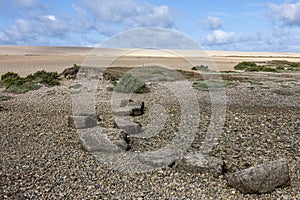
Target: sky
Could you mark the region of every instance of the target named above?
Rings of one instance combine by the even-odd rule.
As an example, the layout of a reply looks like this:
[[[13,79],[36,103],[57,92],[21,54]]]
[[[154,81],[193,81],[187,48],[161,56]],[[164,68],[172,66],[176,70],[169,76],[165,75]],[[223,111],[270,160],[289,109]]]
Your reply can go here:
[[[258,0],[192,0],[186,1],[178,0],[65,0],[0,0],[0,45],[58,46],[94,46],[124,32],[139,28],[155,27],[177,32],[194,41],[204,49],[211,50],[246,51],[300,52],[300,0],[272,0],[268,1]],[[135,41],[143,41],[144,34],[135,34]],[[166,43],[175,41],[177,37],[163,37]],[[152,31],[152,38],[160,37]]]

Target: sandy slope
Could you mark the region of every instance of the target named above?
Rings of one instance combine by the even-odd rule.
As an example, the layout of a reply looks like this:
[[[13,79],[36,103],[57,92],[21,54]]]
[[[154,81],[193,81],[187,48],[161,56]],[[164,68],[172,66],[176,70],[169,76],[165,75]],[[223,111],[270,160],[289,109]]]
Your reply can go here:
[[[56,71],[60,72],[76,63],[77,64],[82,64],[100,66],[132,66],[159,65],[172,68],[187,70],[191,69],[191,66],[204,64],[212,68],[217,67],[218,70],[232,70],[234,65],[242,61],[248,60],[255,61],[278,60],[287,60],[296,62],[300,62],[300,53],[285,53],[263,52],[237,52],[215,51],[193,50],[156,50],[134,49],[96,49],[85,47],[62,47],[20,46],[0,46],[0,75],[10,71],[14,71],[22,75],[25,75],[43,69],[50,71]]]

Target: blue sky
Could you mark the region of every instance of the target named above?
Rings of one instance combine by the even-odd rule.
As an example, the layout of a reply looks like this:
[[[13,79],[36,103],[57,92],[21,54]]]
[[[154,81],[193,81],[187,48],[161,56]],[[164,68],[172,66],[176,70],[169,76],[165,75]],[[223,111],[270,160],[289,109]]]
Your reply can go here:
[[[300,52],[300,0],[273,0],[269,1],[249,0],[192,0],[188,1],[176,0],[169,1],[163,0],[43,0],[0,0],[0,45],[82,46],[94,46],[118,33],[140,27],[157,27],[175,30],[193,39],[205,49],[239,51],[281,51]]]

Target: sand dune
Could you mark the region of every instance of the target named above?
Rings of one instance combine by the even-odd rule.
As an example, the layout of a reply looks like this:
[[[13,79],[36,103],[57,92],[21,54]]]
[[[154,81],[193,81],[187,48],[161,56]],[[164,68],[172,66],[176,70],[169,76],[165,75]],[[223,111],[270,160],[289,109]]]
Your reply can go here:
[[[56,71],[60,72],[76,63],[77,64],[88,64],[100,66],[134,66],[157,65],[178,69],[189,70],[191,66],[203,64],[219,70],[233,70],[233,66],[242,61],[256,61],[279,60],[286,60],[296,62],[300,62],[300,53],[261,52],[239,52],[217,51],[195,50],[160,50],[138,49],[109,49],[105,48],[97,49],[86,47],[53,47],[31,46],[0,46],[0,75],[10,71],[18,72],[21,75],[25,75],[40,70]]]

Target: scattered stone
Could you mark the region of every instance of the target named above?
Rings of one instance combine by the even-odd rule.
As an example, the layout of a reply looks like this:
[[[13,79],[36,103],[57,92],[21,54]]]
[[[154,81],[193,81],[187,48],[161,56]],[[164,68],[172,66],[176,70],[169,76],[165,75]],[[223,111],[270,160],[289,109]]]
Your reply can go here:
[[[182,170],[193,173],[199,173],[203,174],[204,173],[208,173],[212,174],[217,177],[222,174],[223,174],[224,164],[223,160],[219,158],[204,155],[199,152],[190,152],[192,153],[187,153],[183,158],[177,161],[176,162],[176,167],[177,169]]]
[[[142,126],[140,124],[132,122],[132,121],[121,118],[116,118],[115,120],[115,124],[118,128],[123,129],[126,133],[130,135],[134,135],[140,133],[141,131]]]
[[[131,108],[131,112],[130,115],[133,116],[139,116],[144,114],[144,103],[143,101],[139,101],[137,102],[129,102],[128,106]]]
[[[131,108],[127,107],[120,107],[116,109],[114,109],[113,108],[112,113],[117,116],[130,116],[131,111],[132,112]]]
[[[167,148],[168,147],[160,149],[159,149],[155,151],[146,152],[142,154],[141,153],[140,160],[143,162],[154,167],[167,167],[171,165],[180,157],[181,153],[175,150],[177,149]]]
[[[235,188],[243,193],[269,193],[273,191],[276,187],[282,187],[290,185],[289,167],[286,159],[280,159],[275,161],[259,165],[255,167],[248,168],[248,169],[231,174],[226,176],[227,181],[230,186]]]
[[[114,115],[121,116],[139,116],[144,114],[144,103],[143,101],[137,102],[131,102],[129,101],[127,106],[121,106],[116,108],[112,111]],[[122,101],[120,105],[124,105],[124,101],[122,104]]]
[[[103,152],[118,152],[122,150],[128,150],[129,146],[128,143],[127,134],[123,131],[119,129],[103,128],[99,127],[95,127],[95,128],[79,130],[78,133],[85,149],[90,152],[100,151]]]
[[[119,75],[114,75],[108,72],[104,72],[103,74],[103,78],[106,80],[112,81],[116,81],[120,78],[117,76],[121,76]]]
[[[90,128],[94,127],[98,125],[98,116],[95,114],[90,114],[92,115],[78,116],[72,116],[70,119],[69,126],[77,129],[81,129]],[[74,127],[73,125],[74,122]]]

